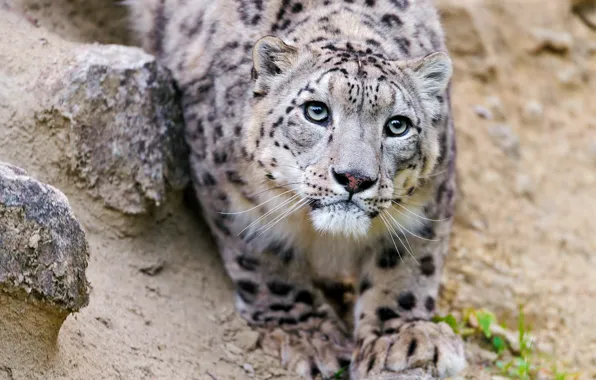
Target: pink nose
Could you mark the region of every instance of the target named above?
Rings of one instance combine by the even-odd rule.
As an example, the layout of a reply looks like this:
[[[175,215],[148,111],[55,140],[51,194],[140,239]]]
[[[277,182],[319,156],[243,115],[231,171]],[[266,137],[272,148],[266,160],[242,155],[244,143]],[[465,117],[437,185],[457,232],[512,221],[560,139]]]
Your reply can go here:
[[[341,185],[350,193],[356,193],[364,191],[372,187],[376,183],[377,179],[373,179],[369,177],[361,175],[356,172],[337,172],[334,170],[332,170],[333,176],[337,183]]]

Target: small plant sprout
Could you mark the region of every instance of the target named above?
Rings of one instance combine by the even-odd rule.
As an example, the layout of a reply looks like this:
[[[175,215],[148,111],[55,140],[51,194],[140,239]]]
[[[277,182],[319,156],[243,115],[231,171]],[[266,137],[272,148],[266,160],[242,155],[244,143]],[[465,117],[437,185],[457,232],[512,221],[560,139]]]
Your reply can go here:
[[[495,314],[485,309],[465,309],[463,315],[463,320],[459,321],[451,314],[444,316],[437,316],[432,320],[437,323],[443,322],[449,325],[455,333],[460,335],[466,340],[474,340],[497,354],[495,361],[492,367],[485,368],[493,373],[497,373],[510,379],[523,380],[531,380],[538,377],[559,380],[575,380],[579,379],[580,374],[571,374],[559,370],[555,364],[548,367],[548,363],[553,363],[553,359],[544,359],[535,349],[534,339],[529,332],[529,327],[526,322],[523,306],[521,304],[518,310],[517,329],[515,333],[509,330],[499,322]]]

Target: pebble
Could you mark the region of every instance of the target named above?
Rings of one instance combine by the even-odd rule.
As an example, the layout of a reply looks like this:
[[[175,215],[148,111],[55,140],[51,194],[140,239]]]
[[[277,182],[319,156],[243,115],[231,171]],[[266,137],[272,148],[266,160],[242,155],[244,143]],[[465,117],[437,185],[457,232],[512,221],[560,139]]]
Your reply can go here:
[[[242,367],[251,377],[255,375],[255,371],[253,367],[253,366],[248,363],[244,363]]]
[[[544,111],[542,104],[537,101],[533,100],[527,103],[524,108],[523,113],[523,120],[526,122],[531,124],[539,122],[543,119]]]
[[[505,110],[501,99],[497,96],[490,96],[485,99],[485,103],[489,111],[494,118],[496,120],[500,121],[504,121],[506,118]]]
[[[559,32],[542,28],[536,28],[531,31],[535,41],[535,45],[530,50],[534,53],[538,53],[547,50],[559,53],[567,53],[573,46],[573,37],[570,33],[564,32]]]
[[[534,188],[532,180],[528,175],[524,174],[518,174],[516,180],[516,188],[515,190],[518,195],[526,197],[532,200],[534,193]]]
[[[165,266],[165,261],[161,259],[159,259],[154,263],[148,264],[144,266],[139,268],[140,272],[149,276],[155,276],[161,273],[163,270]]]
[[[39,234],[38,233],[34,233],[30,238],[28,244],[29,248],[36,249],[38,248],[38,245],[41,238]]]
[[[466,356],[473,358],[474,363],[493,363],[499,356],[495,353],[484,349],[475,344],[470,344],[466,346]]]
[[[246,351],[250,351],[254,350],[257,346],[259,338],[259,333],[255,331],[251,330],[246,330],[240,332],[236,334],[235,341],[242,349]]]
[[[226,343],[225,346],[226,351],[234,355],[242,355],[244,351],[237,346],[232,343]]]
[[[475,111],[476,115],[483,119],[490,120],[494,119],[493,118],[493,116],[490,110],[487,108],[480,105],[476,105],[474,108],[474,113]]]
[[[496,125],[489,128],[488,132],[494,143],[498,145],[505,153],[511,157],[516,158],[520,158],[520,143],[519,138],[513,131],[510,126],[503,124],[499,124],[501,125]]]
[[[570,66],[557,72],[557,78],[560,83],[568,87],[572,88],[576,88],[582,85],[584,81],[583,74],[581,70],[576,67]]]

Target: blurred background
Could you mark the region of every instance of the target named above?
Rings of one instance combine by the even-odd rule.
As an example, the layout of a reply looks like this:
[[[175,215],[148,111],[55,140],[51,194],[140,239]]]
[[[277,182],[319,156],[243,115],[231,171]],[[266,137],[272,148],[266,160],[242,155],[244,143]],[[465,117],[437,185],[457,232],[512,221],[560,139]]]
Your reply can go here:
[[[560,379],[567,378],[596,379],[596,170],[596,0],[437,0],[455,67],[452,97],[457,131],[459,194],[451,254],[443,280],[441,310],[469,329],[485,318],[484,309],[512,331],[502,334],[507,344],[519,344],[520,309],[531,334],[526,347],[502,350],[491,337],[471,340],[468,346],[471,365],[469,379],[527,378]],[[100,198],[87,195],[63,162],[60,127],[41,117],[38,92],[46,88],[36,83],[68,58],[68,50],[87,43],[135,45],[127,26],[126,9],[121,3],[105,0],[0,0],[0,161],[13,163],[65,192],[88,234],[92,253],[87,275],[93,287],[90,306],[66,321],[59,338],[60,354],[50,363],[21,370],[17,362],[4,372],[0,355],[0,379],[60,378],[71,379],[279,379],[290,378],[275,361],[253,350],[257,338],[233,312],[231,288],[203,225],[193,219],[178,195],[173,195],[164,211],[132,216],[104,209]],[[164,267],[155,273],[141,269],[157,265]],[[526,364],[532,371],[517,371]]]

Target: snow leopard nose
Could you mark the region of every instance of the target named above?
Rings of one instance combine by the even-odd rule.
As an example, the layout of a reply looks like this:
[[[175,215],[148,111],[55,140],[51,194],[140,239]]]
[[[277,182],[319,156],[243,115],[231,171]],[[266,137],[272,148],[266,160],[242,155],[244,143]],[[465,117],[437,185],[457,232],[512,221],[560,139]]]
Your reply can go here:
[[[332,173],[334,178],[336,182],[345,188],[350,194],[362,192],[372,187],[377,181],[377,178],[373,179],[369,177],[361,175],[357,172],[337,172],[332,168]]]

